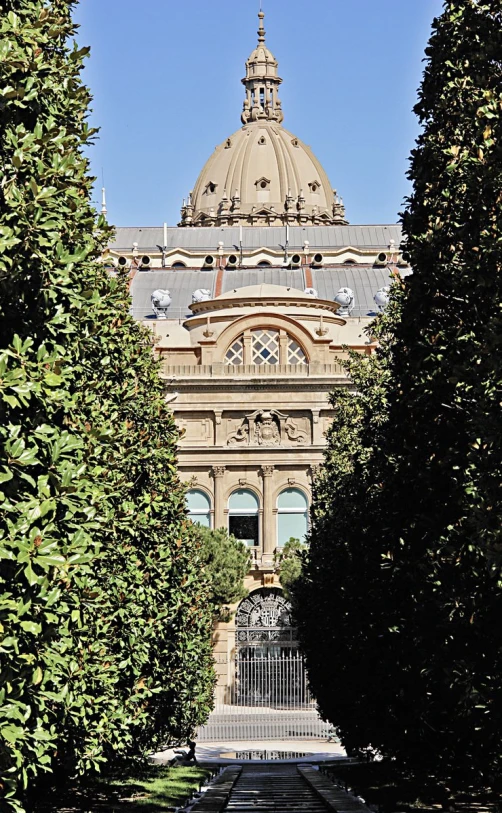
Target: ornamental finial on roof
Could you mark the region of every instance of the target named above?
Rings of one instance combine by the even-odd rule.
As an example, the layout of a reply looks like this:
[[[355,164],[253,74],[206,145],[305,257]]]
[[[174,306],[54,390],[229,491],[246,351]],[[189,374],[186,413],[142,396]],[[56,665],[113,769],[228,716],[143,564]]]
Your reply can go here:
[[[264,17],[265,15],[261,8],[258,14],[259,19],[258,40],[258,44],[265,44],[265,31],[263,23]]]

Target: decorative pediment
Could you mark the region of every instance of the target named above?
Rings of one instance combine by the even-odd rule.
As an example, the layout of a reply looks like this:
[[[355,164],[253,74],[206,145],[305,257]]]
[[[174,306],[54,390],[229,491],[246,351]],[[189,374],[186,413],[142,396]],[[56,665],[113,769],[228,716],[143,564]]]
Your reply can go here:
[[[254,218],[259,217],[275,217],[278,215],[277,214],[274,209],[270,209],[265,207],[263,207],[253,212],[253,216]]]
[[[194,224],[197,224],[203,226],[214,221],[214,217],[207,215],[203,213],[199,213],[193,220]]]

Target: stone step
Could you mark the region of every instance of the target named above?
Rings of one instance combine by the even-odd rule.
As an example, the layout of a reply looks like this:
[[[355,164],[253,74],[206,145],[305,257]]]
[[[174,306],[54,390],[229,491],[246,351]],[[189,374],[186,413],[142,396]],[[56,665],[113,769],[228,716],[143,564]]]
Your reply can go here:
[[[232,789],[225,811],[236,813],[323,813],[327,808],[320,797],[310,787],[297,770],[296,765],[282,765],[272,766],[246,765]]]
[[[337,786],[325,776],[311,766],[305,765],[298,767],[298,772],[318,796],[323,799],[328,808],[339,813],[368,813],[368,807],[364,804]]]

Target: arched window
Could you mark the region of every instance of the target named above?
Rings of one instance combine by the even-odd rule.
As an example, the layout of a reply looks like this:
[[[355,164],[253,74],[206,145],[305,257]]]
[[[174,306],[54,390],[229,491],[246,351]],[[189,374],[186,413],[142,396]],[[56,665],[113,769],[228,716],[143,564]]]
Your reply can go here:
[[[257,263],[257,267],[270,267],[271,265],[271,263],[269,261],[263,260]]]
[[[187,492],[186,500],[189,518],[195,523],[197,523],[205,527],[211,527],[210,511],[211,507],[210,500],[206,493],[198,489],[192,489]]]
[[[278,547],[282,547],[288,542],[291,537],[303,541],[306,535],[308,526],[308,502],[304,493],[298,489],[294,488],[289,488],[284,490],[279,494],[277,502],[278,515],[277,530],[277,541]]]
[[[280,338],[281,332],[275,329],[266,329],[262,328],[250,331],[245,334],[251,337],[250,352],[250,358],[245,362],[244,357],[244,347],[243,334],[234,340],[226,352],[225,365],[240,365],[246,363],[257,365],[274,365],[281,364],[296,365],[307,364],[307,359],[305,353],[299,343],[290,335],[286,334],[287,342],[281,346]]]
[[[233,535],[249,546],[259,546],[259,503],[258,499],[254,493],[248,489],[240,489],[235,491],[230,495],[229,502],[229,533]]]
[[[180,261],[177,261],[173,263],[171,267],[174,268],[186,268],[186,264],[184,262]]]

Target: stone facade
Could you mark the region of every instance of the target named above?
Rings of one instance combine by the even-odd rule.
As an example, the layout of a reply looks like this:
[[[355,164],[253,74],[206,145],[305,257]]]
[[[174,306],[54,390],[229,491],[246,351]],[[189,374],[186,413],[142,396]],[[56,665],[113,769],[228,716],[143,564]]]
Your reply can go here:
[[[159,358],[167,397],[181,431],[178,469],[188,488],[188,508],[193,519],[214,528],[225,527],[249,545],[253,564],[245,580],[250,596],[229,622],[216,625],[214,643],[221,701],[235,680],[238,640],[248,642],[240,660],[249,664],[261,648],[271,659],[295,649],[294,631],[276,617],[280,601],[276,553],[290,536],[301,538],[306,534],[313,481],[323,459],[325,433],[333,419],[328,394],[337,387],[351,387],[341,364],[348,347],[369,355],[376,346],[365,330],[378,309],[385,307],[390,276],[409,273],[400,250],[401,230],[396,224],[348,226],[342,200],[333,192],[323,168],[308,147],[282,127],[283,115],[279,94],[278,63],[266,45],[261,11],[257,46],[246,63],[243,127],[223,142],[206,163],[193,190],[183,204],[180,227],[119,228],[102,261],[129,271],[133,315],[151,329],[154,351]],[[260,630],[235,628],[247,605]],[[257,682],[254,688],[268,701]]]
[[[280,547],[281,495],[303,495],[307,508],[310,503],[313,477],[322,461],[325,432],[333,416],[327,397],[333,388],[350,386],[339,360],[344,343],[370,354],[374,344],[362,341],[365,320],[341,318],[337,302],[321,300],[302,291],[269,284],[240,289],[191,305],[192,316],[181,325],[164,318],[149,322],[155,337],[155,352],[160,356],[166,392],[182,434],[179,450],[180,473],[190,490],[206,496],[211,527],[233,528],[231,498],[236,492],[252,493],[256,499],[257,535],[250,547],[253,563],[245,583],[250,592],[261,587],[279,586],[274,556]],[[219,623],[215,632],[215,653],[221,686],[226,684],[235,645],[234,618],[228,623]],[[303,536],[305,519],[298,507],[298,526],[295,514],[288,515],[285,529],[299,527],[298,537]]]

